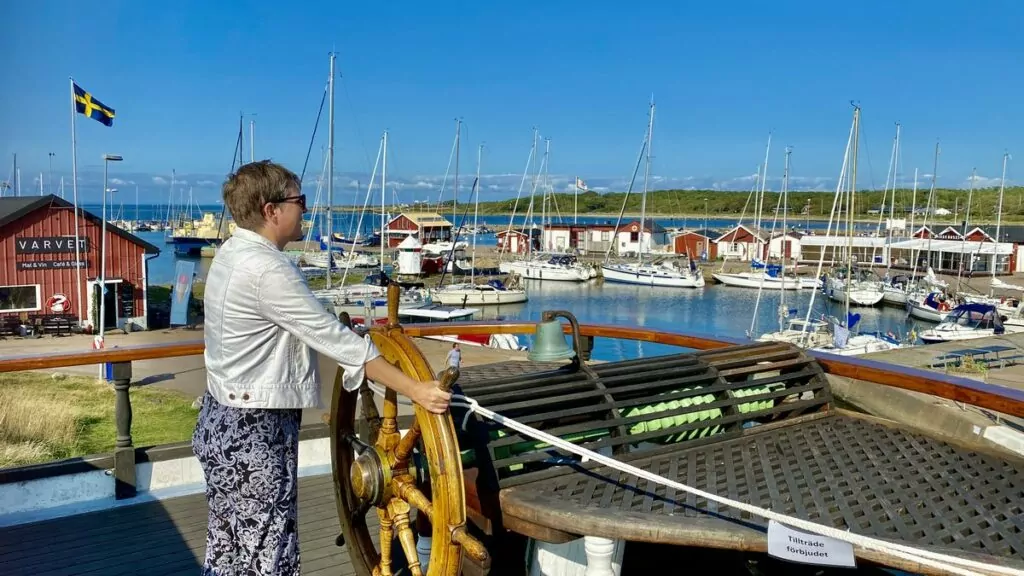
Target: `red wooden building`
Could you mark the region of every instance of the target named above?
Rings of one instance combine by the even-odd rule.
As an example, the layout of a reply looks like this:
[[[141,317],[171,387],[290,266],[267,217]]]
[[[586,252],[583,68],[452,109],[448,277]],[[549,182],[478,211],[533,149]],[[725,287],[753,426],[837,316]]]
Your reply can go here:
[[[409,235],[415,236],[421,244],[428,244],[438,242],[452,241],[452,224],[437,213],[419,213],[409,212],[400,214],[389,221],[386,225],[384,235],[387,247],[395,248]]]
[[[496,231],[497,247],[498,252],[517,254],[525,254],[531,250],[531,235],[532,237],[532,250],[536,251],[540,251],[541,247],[540,238],[540,230],[531,228],[525,234],[522,230],[508,229]]]
[[[922,226],[912,234],[912,238],[919,238],[926,239],[932,237],[932,232],[930,228],[926,226]]]
[[[674,237],[673,242],[674,253],[679,254],[686,254],[691,258],[696,260],[700,259],[713,260],[717,259],[718,254],[717,245],[714,241],[717,234],[707,230],[693,230],[682,232]]]
[[[766,257],[768,236],[765,231],[752,228],[740,224],[713,240],[717,247],[717,254],[726,259],[736,259],[742,261],[750,261],[755,258],[762,260]]]
[[[69,315],[80,320],[82,325],[98,328],[99,312],[99,280],[102,222],[98,216],[81,209],[78,215],[78,267],[75,260],[75,211],[72,204],[54,195],[33,197],[0,198],[0,316],[17,315],[26,319],[56,314]],[[107,223],[105,328],[122,328],[128,321],[144,329],[147,325],[147,261],[160,253],[158,248],[127,232]]]

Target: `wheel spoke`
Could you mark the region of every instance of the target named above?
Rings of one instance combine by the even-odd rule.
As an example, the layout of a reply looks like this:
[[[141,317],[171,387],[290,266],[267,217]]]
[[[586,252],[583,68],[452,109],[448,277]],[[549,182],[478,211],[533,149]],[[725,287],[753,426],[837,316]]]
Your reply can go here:
[[[394,479],[394,493],[399,497],[424,514],[433,522],[433,505],[424,493],[415,485],[415,480],[410,476],[406,475]]]
[[[394,465],[397,467],[406,467],[405,463],[407,462],[413,449],[421,437],[421,428],[418,420],[414,420],[406,434],[402,437],[397,446],[394,455]]]
[[[398,430],[397,423],[397,392],[389,388],[385,392],[383,407],[383,417],[381,421],[381,432],[385,434],[397,434]]]
[[[477,539],[471,535],[464,525],[454,529],[452,533],[452,540],[462,546],[464,552],[478,562],[482,564],[486,563],[489,557],[486,547]]]
[[[375,444],[382,424],[382,420],[377,408],[374,398],[374,393],[365,379],[359,389],[359,397],[361,404],[361,415],[367,426],[367,444]]]
[[[420,424],[418,420],[415,420],[404,437],[403,436],[396,449],[394,463],[398,465],[407,461],[413,449],[419,440],[421,435]],[[459,372],[458,368],[452,367],[438,374],[439,388],[445,391],[450,391],[459,377]]]
[[[380,527],[380,545],[381,549],[380,564],[380,572],[381,576],[393,576],[391,565],[391,551],[394,534],[393,527],[393,523],[386,508],[382,506],[377,509]]]
[[[394,523],[394,528],[397,533],[401,546],[406,557],[409,569],[413,576],[422,576],[421,567],[416,549],[415,540],[410,524],[409,511],[410,513],[410,507],[408,503],[398,498],[393,498],[388,505],[388,509]]]

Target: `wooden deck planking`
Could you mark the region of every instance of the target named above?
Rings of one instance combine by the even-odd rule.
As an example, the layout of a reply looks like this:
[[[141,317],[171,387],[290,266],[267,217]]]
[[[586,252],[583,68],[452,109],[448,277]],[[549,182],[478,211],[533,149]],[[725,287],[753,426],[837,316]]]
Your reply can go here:
[[[154,502],[150,502],[0,529],[0,574],[14,575],[50,576],[74,574],[102,574],[106,576],[122,576],[136,574],[155,576],[167,574],[198,573],[205,553],[207,506],[203,493]],[[334,544],[341,528],[337,518],[331,475],[323,475],[299,479],[299,526],[300,548],[303,574],[354,575],[347,549]],[[374,526],[376,514],[370,513]]]

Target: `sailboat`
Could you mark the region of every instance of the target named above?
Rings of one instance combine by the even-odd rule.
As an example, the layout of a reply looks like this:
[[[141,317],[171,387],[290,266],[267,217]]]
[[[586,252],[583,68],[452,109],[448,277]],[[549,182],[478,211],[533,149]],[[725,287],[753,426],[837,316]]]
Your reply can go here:
[[[530,203],[523,221],[523,226],[520,233],[526,240],[526,253],[524,258],[499,262],[499,269],[502,273],[515,274],[524,279],[544,281],[573,282],[585,282],[597,277],[597,271],[593,266],[579,261],[575,253],[535,252],[534,247],[535,238],[543,238],[548,217],[547,212],[547,203],[551,190],[549,175],[550,140],[546,140],[544,158],[539,169],[536,169],[530,195]],[[540,185],[543,170],[545,183],[542,194],[541,227],[527,225],[533,215],[534,200],[537,189]],[[532,159],[536,165],[536,154],[538,133],[535,128],[533,145],[520,188],[520,194]],[[511,235],[516,214],[514,209],[506,233]],[[499,253],[503,255],[507,246],[503,245]],[[517,195],[516,208],[518,208],[519,193]]]
[[[991,272],[992,276],[989,296],[963,295],[965,302],[955,308],[942,318],[942,322],[937,326],[920,334],[920,338],[927,343],[967,340],[1009,333],[1024,332],[1024,303],[1019,299],[1009,301],[993,298],[994,290],[998,288],[1024,288],[1003,282],[997,279],[995,275],[999,257],[998,241],[1001,218],[1008,154],[1004,154],[997,212],[997,230],[993,250]]]
[[[771,341],[784,342],[807,347],[818,347],[828,345],[832,340],[829,324],[823,320],[790,318],[790,310],[786,304],[786,293],[780,286],[780,298],[779,313],[780,327],[778,331],[765,334],[758,338],[759,341]],[[791,149],[787,147],[786,151],[783,181],[783,192],[780,200],[783,212],[783,229],[785,229],[788,212],[788,194],[789,172]],[[757,320],[757,308],[759,307],[762,294],[759,290],[751,325],[748,335],[754,334]],[[781,269],[784,273],[784,261]],[[812,292],[811,306],[814,297]]]
[[[705,281],[701,271],[693,260],[689,260],[689,267],[679,267],[670,259],[644,263],[645,253],[650,253],[650,244],[653,237],[653,223],[649,228],[646,222],[646,203],[651,163],[651,149],[655,104],[651,99],[648,126],[643,148],[646,152],[646,162],[643,193],[641,201],[641,216],[639,224],[632,232],[638,235],[638,260],[634,263],[625,263],[611,264],[606,261],[602,266],[602,271],[605,281],[630,284],[665,287],[696,288],[705,286]],[[623,210],[628,199],[628,193],[623,202]],[[608,255],[613,247],[609,246]]]
[[[431,298],[435,301],[445,305],[472,306],[510,304],[526,302],[527,298],[526,290],[516,285],[507,286],[499,280],[492,280],[485,284],[477,284],[475,280],[477,235],[472,236],[472,264],[470,268],[470,279],[468,283],[453,284],[439,287],[431,291]],[[475,206],[473,228],[477,229],[479,221],[478,217],[480,172],[481,168],[483,145],[478,148],[477,172],[473,188]]]
[[[965,292],[959,294],[966,302],[990,304],[994,306],[1003,314],[1011,314],[1016,310],[1012,303],[1008,303],[994,296],[994,290],[999,288],[1001,284],[1012,288],[1014,286],[1003,283],[996,278],[996,273],[1000,266],[1001,255],[1010,258],[1010,250],[1000,251],[1001,224],[1006,177],[1007,164],[1010,157],[1006,152],[1003,157],[1002,168],[1002,174],[997,207],[997,218],[995,236],[992,240],[991,263],[990,269],[991,279],[989,293],[985,295]],[[983,242],[979,241],[978,254],[987,253]]]
[[[788,161],[790,152],[788,148],[786,152],[787,164],[783,181],[783,190],[776,208],[768,243],[767,257],[771,257],[771,240],[780,237],[780,259],[783,264],[776,264],[760,261],[758,257],[752,259],[750,271],[734,273],[716,272],[711,275],[715,281],[729,286],[771,290],[798,290],[803,288],[816,289],[820,281],[815,278],[800,278],[794,274],[786,276],[785,262],[789,240],[787,226],[788,188]],[[755,230],[760,232],[760,213],[764,198],[767,167],[767,157],[771,142],[770,134],[766,151],[764,176],[759,172],[761,183],[758,197],[755,202]],[[781,209],[783,216],[781,234],[775,235],[775,227]],[[742,216],[737,226],[742,223]]]
[[[867,306],[874,306],[880,303],[884,295],[882,283],[871,270],[856,266],[853,251],[853,238],[855,234],[854,216],[855,212],[856,180],[858,163],[860,107],[855,107],[853,140],[849,164],[851,175],[847,194],[846,211],[847,221],[846,230],[847,242],[844,267],[834,270],[825,283],[825,292],[831,300],[843,303],[848,310],[850,305]]]
[[[340,286],[332,287],[333,250],[328,246],[323,264],[327,271],[325,289],[313,291],[316,297],[325,308],[336,314],[353,309],[370,309],[376,306],[375,299],[382,299],[387,291],[383,286],[366,283],[346,286],[347,267]],[[328,124],[328,139],[327,156],[325,160],[325,168],[327,175],[326,227],[329,232],[333,232],[334,150],[334,97],[335,63],[336,55],[332,52],[330,56],[330,75],[328,85],[329,103]],[[374,165],[374,177],[378,166]],[[373,176],[370,185],[372,189]]]
[[[893,274],[892,267],[894,262],[891,256],[891,247],[893,243],[893,230],[905,227],[905,220],[896,220],[895,215],[896,196],[899,184],[901,148],[900,147],[901,124],[897,122],[890,161],[889,169],[883,194],[876,235],[880,233],[883,215],[887,206],[889,215],[885,230],[887,253],[887,260],[885,273],[882,279],[882,287],[883,293],[882,304],[901,307],[905,307],[907,300],[908,291],[912,288],[912,278],[904,274]],[[915,207],[917,186],[917,175],[915,171],[915,176],[911,208],[911,229],[913,229],[913,215]],[[875,255],[873,248],[872,253],[872,263]]]
[[[785,309],[784,298],[779,322],[783,324],[779,331],[762,335],[759,341],[783,341],[816,351],[845,356],[863,354],[899,348],[903,346],[894,336],[854,332],[861,315],[851,313],[850,308],[856,290],[843,291],[844,301],[844,319],[830,318],[812,319],[811,314],[817,292],[812,292],[805,319],[788,319],[789,311]],[[860,107],[855,105],[853,121],[841,172],[826,235],[831,231],[833,218],[843,196],[847,197],[848,232],[852,232],[852,196],[856,183],[856,153],[859,136]],[[830,277],[827,291],[835,289],[836,285],[845,290],[845,285]],[[817,270],[819,275],[824,261],[825,252],[821,251]],[[844,191],[848,165],[851,173],[848,190]],[[852,262],[852,250],[847,251],[848,262]],[[881,300],[881,291],[879,287],[875,303]]]

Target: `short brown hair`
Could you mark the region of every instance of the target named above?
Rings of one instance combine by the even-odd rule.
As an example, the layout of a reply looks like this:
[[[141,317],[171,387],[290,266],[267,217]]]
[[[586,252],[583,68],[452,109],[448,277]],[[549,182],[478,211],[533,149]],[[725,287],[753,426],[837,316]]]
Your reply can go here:
[[[229,175],[222,188],[224,202],[238,226],[251,230],[259,230],[264,224],[262,209],[266,203],[283,200],[287,195],[288,188],[293,187],[297,190],[301,190],[301,182],[297,175],[283,166],[267,160],[242,165],[235,173]]]

